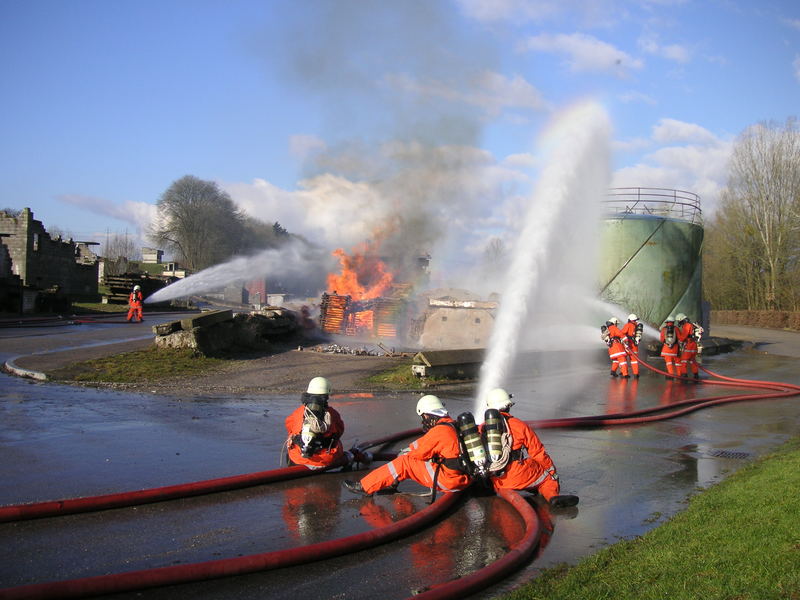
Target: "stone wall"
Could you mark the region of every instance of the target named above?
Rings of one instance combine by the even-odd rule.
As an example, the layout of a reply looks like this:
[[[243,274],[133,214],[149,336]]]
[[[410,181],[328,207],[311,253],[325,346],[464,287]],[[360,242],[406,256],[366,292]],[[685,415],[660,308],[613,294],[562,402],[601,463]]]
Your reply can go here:
[[[25,208],[16,217],[0,211],[0,233],[10,234],[1,238],[11,258],[13,273],[19,276],[25,286],[39,290],[48,290],[57,287],[60,293],[74,300],[80,299],[93,300],[97,298],[98,266],[96,260],[89,265],[83,249],[71,240],[52,239],[41,222],[35,219],[30,208]]]

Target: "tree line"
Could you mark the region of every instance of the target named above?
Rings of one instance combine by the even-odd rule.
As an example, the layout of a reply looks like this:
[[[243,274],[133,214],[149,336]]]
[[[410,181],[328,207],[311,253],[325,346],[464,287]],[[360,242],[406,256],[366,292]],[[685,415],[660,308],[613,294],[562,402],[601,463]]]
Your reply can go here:
[[[157,201],[157,220],[151,225],[148,235],[151,241],[174,257],[178,262],[192,270],[197,271],[226,261],[235,255],[249,253],[268,248],[278,247],[293,237],[279,222],[269,224],[252,217],[237,208],[231,197],[214,182],[202,180],[192,175],[186,175],[172,183]]]
[[[706,223],[703,256],[703,278],[704,296],[716,310],[775,310],[800,311],[800,132],[796,118],[790,118],[784,124],[762,123],[750,127],[741,134],[734,145],[730,165],[728,182],[722,193],[716,214]]]

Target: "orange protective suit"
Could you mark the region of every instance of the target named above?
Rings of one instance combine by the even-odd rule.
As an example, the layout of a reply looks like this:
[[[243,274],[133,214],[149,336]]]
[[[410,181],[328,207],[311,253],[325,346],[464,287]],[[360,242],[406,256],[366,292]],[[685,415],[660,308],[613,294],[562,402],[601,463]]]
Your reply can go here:
[[[619,368],[623,377],[628,377],[628,368],[626,351],[622,342],[623,334],[621,330],[615,325],[611,324],[608,328],[610,343],[608,352],[611,362],[611,372],[614,376]]]
[[[551,497],[559,495],[560,486],[554,464],[537,435],[525,422],[501,410],[501,414],[507,425],[507,430],[512,438],[512,457],[500,475],[491,477],[494,487],[520,490],[534,488],[548,501]],[[513,458],[515,453],[519,458]]]
[[[289,459],[294,464],[307,466],[311,468],[321,468],[345,463],[345,454],[340,439],[344,431],[344,423],[339,413],[330,406],[326,409],[330,416],[330,424],[326,432],[321,437],[322,447],[309,457],[303,457],[301,446],[297,439],[302,430],[305,412],[305,405],[300,405],[285,420],[286,429],[289,435],[286,441]]]
[[[685,321],[680,327],[676,327],[676,332],[681,345],[680,359],[677,364],[677,372],[679,376],[686,376],[689,368],[697,379],[699,375],[699,368],[696,361],[698,350],[698,345],[694,335],[695,329],[694,325],[689,321]]]
[[[668,331],[669,323],[660,329],[660,340],[663,344],[661,354],[664,359],[667,372],[670,376],[678,375],[678,365],[680,348],[678,341],[678,327],[674,327],[674,341],[671,345],[668,337]]]
[[[444,491],[458,491],[468,486],[472,480],[467,474],[444,465],[440,465],[435,462],[439,459],[456,459],[460,454],[459,440],[455,428],[447,423],[455,423],[450,417],[441,417],[433,427],[420,438],[409,444],[410,451],[375,469],[362,478],[360,482],[365,493],[371,494],[402,480],[411,479],[426,487],[432,487],[435,473],[438,467],[437,489]]]
[[[630,360],[630,364],[633,375],[639,376],[638,345],[636,342],[636,322],[632,321],[628,321],[620,330],[623,336],[623,341],[629,352],[628,356]]]
[[[140,290],[134,290],[129,296],[129,310],[127,316],[127,321],[131,321],[135,317],[139,321],[143,321],[143,297]]]

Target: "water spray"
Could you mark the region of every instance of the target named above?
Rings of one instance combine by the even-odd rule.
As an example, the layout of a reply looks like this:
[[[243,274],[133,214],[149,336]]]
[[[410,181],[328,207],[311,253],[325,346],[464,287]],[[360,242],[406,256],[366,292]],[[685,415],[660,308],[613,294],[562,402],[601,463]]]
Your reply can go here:
[[[557,118],[541,141],[549,156],[524,220],[517,242],[485,360],[481,369],[479,390],[476,402],[476,414],[483,415],[483,401],[488,390],[499,386],[508,377],[530,314],[542,300],[542,283],[556,287],[576,283],[567,279],[573,270],[559,269],[560,259],[579,249],[583,255],[568,262],[586,268],[597,253],[574,227],[585,224],[592,240],[591,231],[596,231],[600,215],[601,199],[605,197],[610,178],[609,151],[611,127],[605,110],[594,102],[585,102],[572,107]],[[578,268],[577,279],[587,275]]]

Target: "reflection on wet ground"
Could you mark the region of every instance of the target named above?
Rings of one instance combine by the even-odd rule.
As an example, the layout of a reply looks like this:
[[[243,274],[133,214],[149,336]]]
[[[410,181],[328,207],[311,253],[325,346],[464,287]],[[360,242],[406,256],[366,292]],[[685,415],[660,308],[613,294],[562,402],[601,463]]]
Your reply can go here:
[[[173,398],[49,385],[3,376],[0,397],[1,504],[119,492],[277,468],[284,436],[283,420],[299,401],[295,396]],[[396,521],[424,506],[426,498],[405,493],[365,499],[348,494],[339,485],[349,474],[330,473],[299,480],[133,508],[0,525],[0,587],[254,554],[346,536]],[[798,398],[744,402],[699,411],[672,420],[650,424],[575,430],[542,430],[539,434],[558,466],[565,492],[581,496],[579,508],[552,514],[553,535],[535,562],[499,585],[475,597],[489,598],[530,578],[542,568],[575,560],[619,539],[639,535],[682,509],[686,496],[717,481],[749,460],[763,454],[797,432],[800,409]],[[306,593],[316,598],[404,598],[435,583],[462,576],[502,556],[522,535],[522,523],[514,511],[494,495],[466,495],[450,515],[428,530],[378,548],[318,563],[251,575],[128,594],[119,597],[173,598],[178,593],[199,598],[295,598]],[[593,355],[522,357],[508,386],[515,394],[515,415],[528,419],[613,413],[732,393],[729,388],[671,382],[647,372],[638,380],[609,379],[603,353]],[[346,420],[345,446],[416,426],[415,393],[337,396],[332,403]],[[706,366],[730,376],[800,383],[795,359],[740,352],[706,359]],[[444,395],[452,414],[474,409],[471,398]],[[416,494],[424,490],[406,481],[400,490]]]

